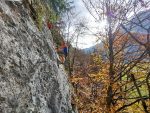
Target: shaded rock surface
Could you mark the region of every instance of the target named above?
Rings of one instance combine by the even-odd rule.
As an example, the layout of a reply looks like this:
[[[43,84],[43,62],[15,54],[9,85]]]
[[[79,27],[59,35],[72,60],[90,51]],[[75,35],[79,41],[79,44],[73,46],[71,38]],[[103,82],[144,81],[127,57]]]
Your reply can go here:
[[[61,65],[59,69],[57,65],[56,53],[53,46],[51,32],[45,27],[40,33],[35,24],[29,14],[27,10],[22,3],[18,2],[11,2],[0,0],[0,113],[72,113],[71,103],[70,96],[69,84],[67,80],[67,76],[64,71]]]

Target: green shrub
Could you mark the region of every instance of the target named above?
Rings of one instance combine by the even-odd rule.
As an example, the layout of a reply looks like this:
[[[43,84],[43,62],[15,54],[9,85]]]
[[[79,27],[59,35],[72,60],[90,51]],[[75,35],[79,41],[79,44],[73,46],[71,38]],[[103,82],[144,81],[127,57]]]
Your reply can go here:
[[[37,13],[36,12],[37,16],[37,25],[40,31],[42,30],[43,20],[44,15],[45,17],[45,9],[42,4],[38,4],[36,11]]]

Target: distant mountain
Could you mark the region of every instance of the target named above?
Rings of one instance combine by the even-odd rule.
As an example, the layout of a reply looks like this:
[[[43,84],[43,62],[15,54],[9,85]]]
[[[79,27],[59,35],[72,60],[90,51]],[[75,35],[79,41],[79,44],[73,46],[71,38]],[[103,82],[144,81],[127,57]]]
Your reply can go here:
[[[93,53],[95,49],[95,46],[91,46],[91,47],[83,49],[81,50],[84,51],[86,53]]]
[[[101,43],[99,43],[95,45],[88,48],[83,49],[81,50],[88,54],[92,53],[99,50],[99,49],[103,47],[103,44]]]
[[[127,30],[131,32],[131,33],[144,34],[148,34],[148,31],[147,31],[150,27],[150,9],[147,10],[139,12],[136,16],[132,17],[131,20],[124,24]],[[123,32],[121,33],[123,33],[127,32],[122,28],[119,30]]]

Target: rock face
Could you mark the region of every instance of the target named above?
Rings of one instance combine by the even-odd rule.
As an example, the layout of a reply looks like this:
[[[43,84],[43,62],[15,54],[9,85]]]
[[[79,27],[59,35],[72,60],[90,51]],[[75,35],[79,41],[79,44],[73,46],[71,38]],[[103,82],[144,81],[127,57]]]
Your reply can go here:
[[[64,71],[62,67],[58,68],[57,64],[56,53],[53,46],[51,32],[45,27],[40,33],[33,21],[29,15],[27,10],[22,3],[16,2],[9,2],[4,0],[0,0],[0,113],[72,113],[70,95],[69,84],[67,80],[67,76]]]

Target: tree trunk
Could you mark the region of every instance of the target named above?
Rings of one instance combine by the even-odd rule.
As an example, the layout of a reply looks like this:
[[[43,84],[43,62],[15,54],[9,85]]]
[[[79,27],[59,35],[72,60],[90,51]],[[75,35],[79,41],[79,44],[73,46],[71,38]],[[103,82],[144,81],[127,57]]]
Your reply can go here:
[[[111,18],[108,14],[107,19],[109,26],[108,36],[109,50],[109,83],[110,81],[107,92],[107,97],[106,99],[107,105],[106,104],[107,108],[108,111],[106,112],[110,112],[111,108],[111,106],[113,103],[113,90],[112,85],[114,78],[114,72],[113,68],[114,62],[113,47],[113,38],[115,37],[113,37],[111,25],[112,25]],[[110,9],[106,3],[107,12],[110,12]]]
[[[145,112],[145,113],[149,113],[147,109],[147,106],[143,98],[139,88],[136,82],[136,80],[133,74],[131,74],[131,78],[133,82],[135,87],[136,87],[138,93],[142,103],[143,108]]]

